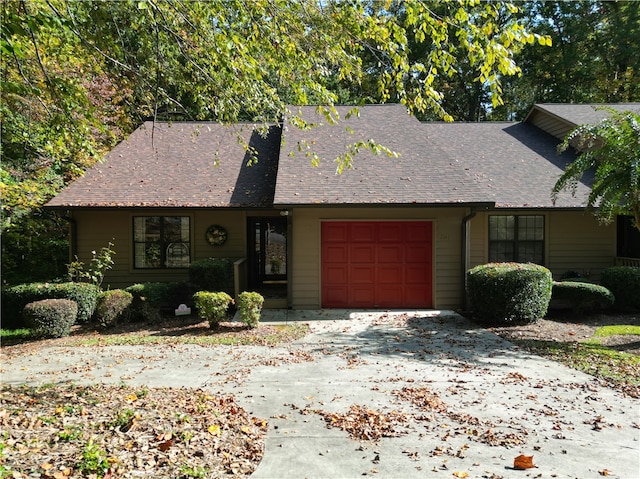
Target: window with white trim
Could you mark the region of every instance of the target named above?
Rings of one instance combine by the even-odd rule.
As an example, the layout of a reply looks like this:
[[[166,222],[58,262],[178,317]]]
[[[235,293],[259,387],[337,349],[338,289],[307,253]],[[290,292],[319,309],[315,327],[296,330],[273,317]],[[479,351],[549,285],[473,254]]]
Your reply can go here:
[[[190,218],[185,216],[142,216],[133,218],[134,267],[141,269],[186,268],[190,263]]]
[[[516,262],[525,263],[529,262],[540,264],[544,264],[544,215],[494,215],[489,217],[489,251],[488,258],[490,262]]]

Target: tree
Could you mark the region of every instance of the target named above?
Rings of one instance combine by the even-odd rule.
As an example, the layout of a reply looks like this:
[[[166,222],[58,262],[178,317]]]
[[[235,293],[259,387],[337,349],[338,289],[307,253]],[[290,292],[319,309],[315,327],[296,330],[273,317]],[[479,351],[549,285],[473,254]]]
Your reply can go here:
[[[3,162],[0,166],[0,188],[3,196],[2,211],[3,261],[35,253],[37,247],[26,251],[5,233],[13,228],[18,239],[37,227],[29,222],[44,220],[39,208],[145,119],[190,120],[280,122],[289,105],[324,104],[327,121],[341,121],[333,105],[342,102],[401,102],[414,114],[453,119],[444,107],[441,79],[453,76],[460,61],[469,77],[489,91],[494,106],[501,104],[501,80],[520,71],[512,57],[525,43],[549,44],[550,38],[532,33],[516,20],[504,22],[505,15],[517,13],[517,7],[509,3],[462,0],[455,2],[393,1],[337,2],[277,0],[213,0],[209,1],[163,0],[84,1],[66,0],[7,0],[0,5],[0,67]],[[377,143],[366,141],[354,145],[384,151]],[[39,230],[59,230],[59,223]],[[417,56],[412,52],[419,48],[424,54]]]
[[[634,226],[640,231],[640,113],[630,111],[620,112],[608,108],[611,116],[596,124],[579,126],[570,133],[559,147],[562,152],[573,146],[577,151],[577,158],[569,164],[554,186],[552,196],[554,202],[559,192],[567,188],[575,192],[578,181],[588,172],[594,171],[594,180],[588,200],[588,207],[593,208],[597,217],[605,223],[611,223],[619,215],[626,215],[632,218]]]
[[[519,18],[528,28],[551,37],[553,44],[551,48],[539,49],[526,46],[514,57],[523,74],[504,79],[504,105],[494,109],[490,116],[498,120],[523,118],[534,103],[610,103],[640,101],[640,57],[637,53],[637,46],[640,42],[640,2],[625,2],[580,0],[576,1],[530,1],[520,4]]]

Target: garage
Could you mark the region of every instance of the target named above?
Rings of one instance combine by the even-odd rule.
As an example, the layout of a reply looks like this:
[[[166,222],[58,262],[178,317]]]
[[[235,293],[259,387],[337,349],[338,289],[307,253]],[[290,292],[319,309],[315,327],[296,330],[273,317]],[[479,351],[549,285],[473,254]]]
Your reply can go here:
[[[321,225],[321,252],[322,308],[433,308],[432,265],[432,223],[428,221],[323,221]]]

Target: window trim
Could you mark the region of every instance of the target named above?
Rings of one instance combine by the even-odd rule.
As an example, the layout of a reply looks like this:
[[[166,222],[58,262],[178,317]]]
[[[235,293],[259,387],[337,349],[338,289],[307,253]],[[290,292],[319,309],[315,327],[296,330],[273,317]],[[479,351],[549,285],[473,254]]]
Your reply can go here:
[[[487,216],[487,258],[488,262],[493,262],[496,260],[491,258],[492,245],[500,243],[511,243],[513,246],[513,259],[508,260],[514,262],[522,262],[518,256],[518,245],[521,243],[537,243],[541,244],[541,258],[540,262],[535,264],[544,265],[546,261],[547,233],[546,215],[534,213],[522,213],[520,214],[496,214]],[[538,217],[542,219],[542,239],[538,240],[522,240],[518,238],[519,224],[519,219],[523,217]],[[491,240],[491,217],[511,217],[514,219],[513,228],[513,240]]]
[[[187,269],[192,262],[193,254],[193,230],[192,232],[193,219],[191,215],[177,214],[168,214],[131,215],[131,222],[132,258],[132,269],[138,271],[153,271],[174,270]],[[188,244],[188,261],[186,265],[176,266],[168,266],[167,261],[167,250],[170,245],[177,242],[170,242],[165,239],[165,218],[169,217],[180,218],[186,218],[188,222],[188,241],[179,242]],[[136,241],[136,218],[160,218],[160,237],[158,241]],[[159,266],[137,266],[136,257],[136,246],[140,244],[155,244],[160,245],[160,262]]]

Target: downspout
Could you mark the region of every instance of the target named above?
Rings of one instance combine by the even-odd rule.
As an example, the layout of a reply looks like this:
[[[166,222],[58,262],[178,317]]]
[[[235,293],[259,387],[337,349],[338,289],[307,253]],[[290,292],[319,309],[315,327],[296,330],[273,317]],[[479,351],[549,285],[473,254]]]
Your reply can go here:
[[[469,223],[476,215],[479,210],[488,210],[496,205],[494,204],[485,203],[485,204],[470,205],[470,213],[464,217],[463,216],[461,227],[461,281],[461,306],[463,310],[468,310],[469,306],[467,298],[466,285],[466,273],[470,266],[469,247],[468,249],[469,237]]]

